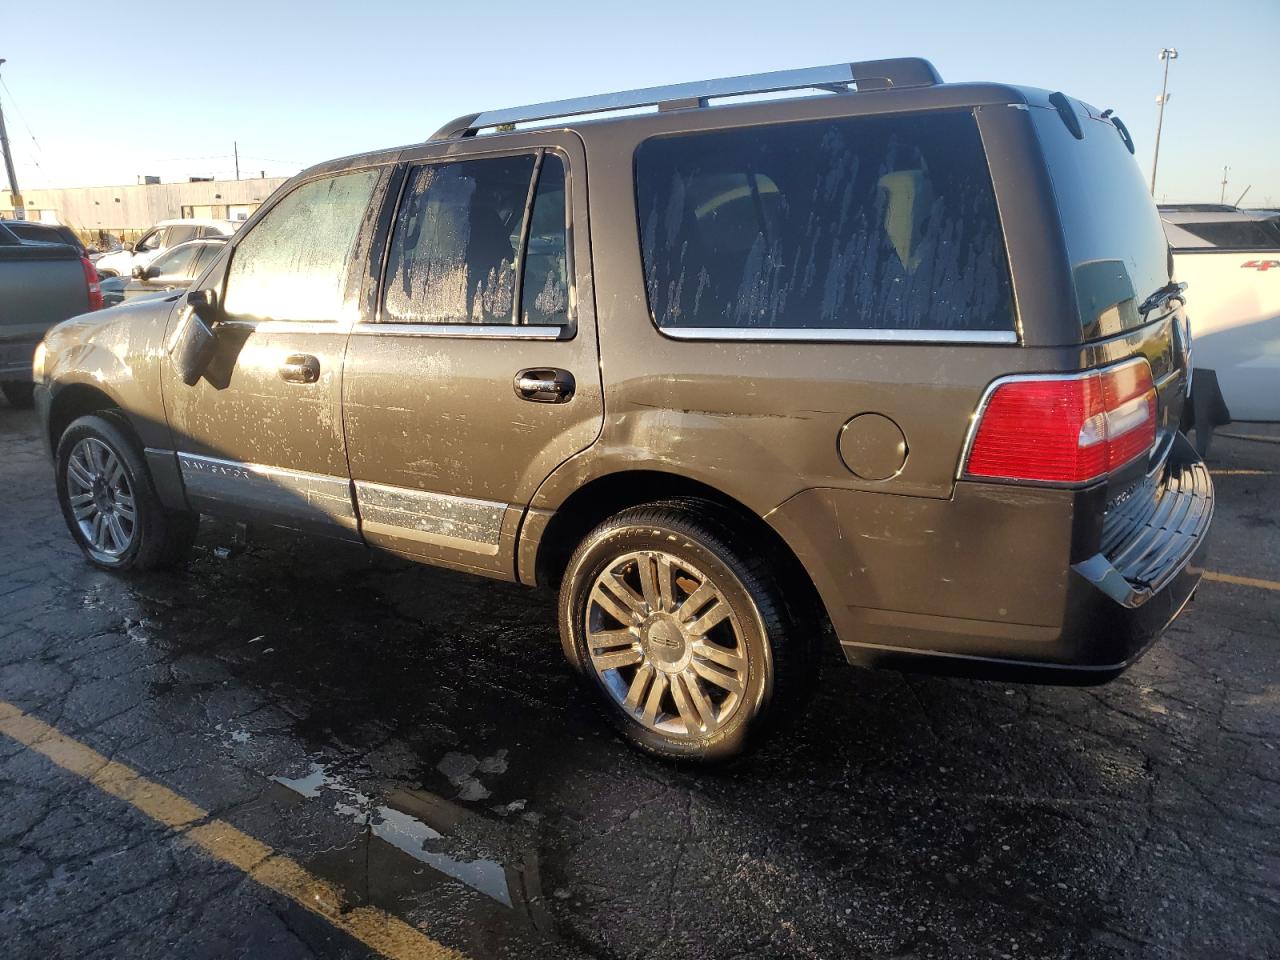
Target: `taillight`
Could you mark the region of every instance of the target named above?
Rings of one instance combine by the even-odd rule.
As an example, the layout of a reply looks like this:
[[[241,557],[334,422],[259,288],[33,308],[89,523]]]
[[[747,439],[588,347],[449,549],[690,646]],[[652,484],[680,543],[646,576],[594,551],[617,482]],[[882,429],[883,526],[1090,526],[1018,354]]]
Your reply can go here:
[[[1096,480],[1150,450],[1156,435],[1157,401],[1149,363],[1138,358],[1108,368],[1063,376],[1015,376],[999,381],[978,413],[979,418],[965,464],[964,474],[973,477],[1075,484]]]
[[[99,279],[94,265],[86,256],[81,258],[88,295],[89,311],[100,309],[105,305]]]

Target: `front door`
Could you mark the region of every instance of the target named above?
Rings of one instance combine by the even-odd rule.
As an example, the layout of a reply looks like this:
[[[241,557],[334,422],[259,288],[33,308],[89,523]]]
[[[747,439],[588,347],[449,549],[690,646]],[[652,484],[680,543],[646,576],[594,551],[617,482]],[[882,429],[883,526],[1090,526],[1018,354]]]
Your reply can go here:
[[[185,386],[171,370],[165,385],[165,401],[187,495],[197,509],[253,515],[283,526],[357,539],[340,410],[343,354],[357,303],[369,237],[367,220],[385,170],[365,169],[312,178],[297,185],[235,239],[229,256],[200,286],[220,291],[225,320],[217,325],[217,352],[204,377],[193,387]]]
[[[406,167],[399,201],[385,231],[388,243],[377,305],[353,327],[344,374],[344,415],[350,467],[365,540],[390,551],[476,572],[514,578],[514,540],[525,508],[539,484],[563,461],[591,444],[600,432],[603,414],[586,225],[585,158],[577,136],[544,132],[502,137],[500,147],[472,149],[459,158],[456,145],[422,147],[401,156]]]

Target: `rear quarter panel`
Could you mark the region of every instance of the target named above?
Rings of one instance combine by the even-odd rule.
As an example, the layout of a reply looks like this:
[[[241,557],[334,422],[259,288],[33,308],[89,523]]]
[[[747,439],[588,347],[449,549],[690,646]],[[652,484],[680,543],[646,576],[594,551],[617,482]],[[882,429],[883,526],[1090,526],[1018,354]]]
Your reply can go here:
[[[910,111],[924,104],[953,108],[964,101],[964,88],[946,91],[953,102],[918,100],[908,92],[668,113],[631,118],[625,123],[582,127],[591,179],[592,246],[605,398],[605,427],[594,447],[565,464],[540,488],[532,506],[553,509],[584,481],[630,468],[664,471],[698,479],[738,500],[762,516],[802,489],[828,487],[940,499],[950,498],[971,417],[986,385],[1009,372],[1072,369],[1082,359],[1062,246],[1034,135],[1023,109],[991,102],[977,110],[1005,228],[1022,344],[825,343],[674,340],[656,329],[650,316],[640,253],[633,166],[635,148],[648,136],[782,120],[883,113],[889,103]],[[862,480],[845,467],[838,450],[839,432],[852,417],[870,411],[889,417],[901,428],[909,451],[901,472],[885,481]],[[967,91],[982,99],[1017,98],[1014,91],[983,87]],[[1075,346],[1045,349],[1072,337]]]

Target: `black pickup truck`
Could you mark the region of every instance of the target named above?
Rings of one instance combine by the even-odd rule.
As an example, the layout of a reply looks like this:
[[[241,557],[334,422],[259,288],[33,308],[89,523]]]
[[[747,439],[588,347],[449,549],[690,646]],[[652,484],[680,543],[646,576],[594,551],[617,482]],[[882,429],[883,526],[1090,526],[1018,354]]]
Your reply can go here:
[[[50,327],[67,318],[103,306],[96,270],[82,251],[70,245],[24,241],[0,224],[0,389],[11,404],[18,407],[30,406],[32,401],[32,362],[36,346]]]

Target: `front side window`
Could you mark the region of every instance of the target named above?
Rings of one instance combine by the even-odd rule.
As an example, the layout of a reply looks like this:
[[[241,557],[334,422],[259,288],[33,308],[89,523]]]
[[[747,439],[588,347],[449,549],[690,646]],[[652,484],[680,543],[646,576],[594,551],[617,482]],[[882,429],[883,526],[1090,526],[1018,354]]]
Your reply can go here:
[[[378,170],[364,170],[306,182],[281,199],[235,247],[227,274],[224,307],[229,314],[260,319],[304,321],[330,321],[339,319],[354,300],[348,285],[352,254],[379,174]]]
[[[914,116],[847,118],[728,130],[651,139],[640,145],[635,158],[636,189],[646,285],[653,319],[662,328],[1001,331],[1014,330],[1009,272],[988,168],[972,113],[956,112]]]
[[[134,249],[138,252],[155,251],[163,248],[165,231],[164,229],[157,229],[143,236],[137,243]]]
[[[411,171],[395,224],[384,287],[383,321],[452,324],[565,324],[569,315],[569,285],[566,250],[565,175],[562,161],[553,153],[488,158],[424,165]],[[521,276],[522,242],[527,250]]]
[[[176,247],[158,257],[150,266],[149,271],[153,279],[163,280],[176,279],[188,279],[194,274],[194,266],[199,252],[199,246],[195,244],[189,244],[180,247]]]

